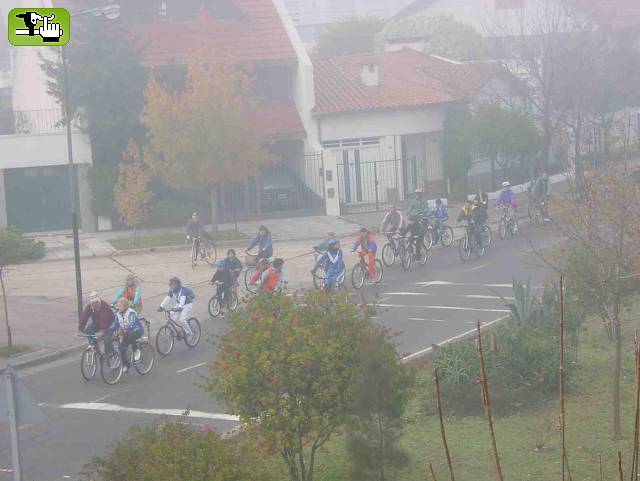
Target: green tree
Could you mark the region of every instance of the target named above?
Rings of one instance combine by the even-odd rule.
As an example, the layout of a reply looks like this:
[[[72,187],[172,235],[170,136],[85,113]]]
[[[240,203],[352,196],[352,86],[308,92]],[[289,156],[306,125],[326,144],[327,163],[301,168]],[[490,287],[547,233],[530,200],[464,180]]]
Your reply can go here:
[[[252,119],[255,106],[251,101],[251,84],[247,75],[230,63],[210,61],[214,54],[210,50],[204,49],[194,56],[187,69],[185,89],[174,93],[152,78],[145,94],[146,100],[142,121],[148,132],[148,143],[144,151],[146,164],[168,185],[183,189],[203,189],[209,193],[213,229],[217,230],[219,184],[223,182],[240,181],[256,174],[260,166],[273,159],[267,149],[266,140],[255,130]]]
[[[463,180],[463,187],[461,192],[466,193],[468,189],[467,175],[472,165],[473,151],[474,149],[472,123],[473,118],[467,106],[457,102],[449,107],[443,128],[443,134],[441,146],[442,160],[446,177],[451,180]]]
[[[350,302],[346,295],[328,295],[323,292],[309,291],[300,299],[283,295],[261,295],[250,300],[246,308],[232,315],[229,321],[230,329],[220,338],[218,359],[213,364],[210,381],[205,388],[224,401],[231,413],[239,415],[241,421],[265,441],[272,450],[280,454],[287,467],[291,481],[312,481],[318,451],[345,422],[352,407],[354,384],[360,375],[358,348],[361,340],[372,330],[371,309],[361,308]]]
[[[482,36],[472,27],[456,20],[451,16],[446,15],[430,16],[418,15],[389,23],[378,35],[377,42],[381,43],[386,39],[409,37],[427,37],[429,40],[427,49],[429,53],[461,61],[487,59],[487,50]]]
[[[2,294],[4,310],[8,352],[10,353],[12,349],[12,337],[9,319],[6,292],[4,279],[7,265],[14,264],[27,260],[38,259],[44,256],[44,242],[24,238],[21,231],[16,227],[0,228],[0,287]]]
[[[95,214],[109,216],[115,215],[113,191],[118,171],[117,167],[131,137],[138,142],[143,139],[144,133],[139,121],[144,99],[144,91],[147,81],[140,48],[120,22],[87,16],[74,23],[74,40],[67,47],[69,100],[73,116],[79,118],[91,140],[93,164],[90,174],[93,200],[92,206]],[[49,79],[48,85],[50,93],[63,105],[64,87],[61,61],[43,59],[43,68]]]
[[[362,374],[358,377],[353,388],[354,392],[353,414],[348,431],[348,447],[351,464],[351,476],[354,481],[367,480],[383,481],[394,478],[388,471],[405,466],[408,461],[407,453],[397,445],[401,426],[401,418],[404,412],[408,398],[408,389],[412,380],[407,367],[400,363],[394,345],[382,329],[363,338],[359,350],[359,361]]]
[[[314,55],[318,57],[326,57],[357,54],[372,52],[374,49],[374,39],[384,26],[384,20],[376,17],[353,18],[352,19],[332,25],[319,37],[318,42],[314,50]]]
[[[491,161],[491,180],[492,188],[496,189],[496,165],[502,169],[502,177],[506,179],[510,168],[516,163],[524,163],[531,160],[540,149],[541,145],[540,137],[530,117],[522,111],[508,109],[496,104],[483,104],[477,110],[473,118],[472,127],[475,151]]]
[[[141,481],[156,480],[179,481],[270,481],[276,480],[266,461],[266,457],[250,438],[242,435],[223,439],[211,429],[198,430],[190,424],[161,422],[147,426],[133,428],[125,437],[114,444],[105,455],[93,457],[83,470],[82,479],[88,481]]]
[[[117,182],[114,188],[114,194],[116,206],[123,222],[128,226],[134,228],[134,246],[137,241],[137,228],[141,222],[145,219],[149,211],[149,205],[153,197],[153,193],[149,189],[149,185],[151,181],[151,174],[142,160],[139,148],[133,140],[130,140],[128,148],[123,157],[126,162],[119,165],[119,174]]]

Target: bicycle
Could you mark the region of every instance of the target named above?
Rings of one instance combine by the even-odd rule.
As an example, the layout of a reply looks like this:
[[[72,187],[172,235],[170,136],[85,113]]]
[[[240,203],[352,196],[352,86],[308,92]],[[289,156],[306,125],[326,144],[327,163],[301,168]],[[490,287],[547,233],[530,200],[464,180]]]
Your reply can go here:
[[[454,237],[453,228],[447,225],[445,225],[443,220],[438,229],[433,228],[433,244],[436,245],[440,242],[443,247],[449,247],[452,245]]]
[[[322,284],[320,279],[324,279],[324,274],[326,270],[326,261],[318,267],[316,271],[320,271],[320,274],[312,276],[314,288],[318,289],[322,288]],[[323,255],[323,251],[316,249],[313,250],[318,254],[315,258],[314,266],[322,255]]]
[[[482,257],[486,251],[486,247],[482,237],[483,236],[484,228],[481,232],[479,242],[476,238],[475,234],[471,236],[471,226],[469,225],[465,229],[465,234],[458,242],[458,249],[460,258],[463,262],[467,262],[470,258],[472,253],[475,253],[477,257]]]
[[[198,256],[200,254],[200,258],[206,262],[211,266],[214,265],[217,259],[217,251],[215,245],[211,239],[199,237],[192,237],[191,260],[192,269],[196,268]],[[190,239],[188,235],[186,239]]]
[[[230,299],[223,298],[223,304],[225,304],[231,312],[236,311],[239,305],[239,299],[238,299],[236,283],[234,281],[234,284],[228,292],[229,292]],[[221,314],[222,308],[218,299],[216,291],[210,299],[208,303],[208,311],[212,318],[218,317]]]
[[[80,365],[81,374],[86,381],[91,381],[95,376],[98,367],[98,363],[102,363],[104,356],[105,347],[101,352],[99,345],[99,338],[94,334],[90,335],[82,334],[78,336],[88,339],[88,344],[81,354]]]
[[[547,217],[546,212],[547,210],[546,199],[541,199],[541,200],[534,196],[530,196],[528,206],[528,216],[530,220],[536,225],[542,225],[546,217]]]
[[[505,206],[500,206],[501,211],[501,215],[499,223],[499,236],[503,241],[507,236],[507,234],[511,235],[512,237],[516,235],[519,229],[516,213],[510,214],[510,208]]]
[[[245,262],[247,267],[244,274],[244,281],[245,287],[249,293],[255,294],[259,291],[260,285],[259,283],[251,283],[251,280],[258,268],[257,256],[247,253],[246,262]]]
[[[365,256],[359,254],[359,262],[352,268],[351,277],[352,284],[355,289],[362,289],[366,279],[370,279],[369,272],[369,268],[365,259]],[[383,269],[382,262],[376,258],[374,263],[376,271],[376,277],[371,281],[376,284],[381,283],[383,276]]]
[[[191,338],[187,337],[183,328],[180,324],[171,317],[171,311],[163,309],[166,318],[166,322],[157,332],[155,341],[156,349],[160,355],[164,357],[170,354],[174,346],[175,340],[184,340],[186,346],[192,349],[198,345],[201,335],[201,327],[199,321],[194,316],[186,320],[192,332]]]
[[[419,221],[424,229],[425,234],[424,239],[424,244],[427,250],[429,250],[433,247],[434,243],[433,215],[431,214],[425,214],[420,216],[419,217]]]
[[[141,375],[146,375],[153,369],[155,362],[155,351],[149,341],[149,337],[143,334],[140,338],[136,340],[134,344],[130,344],[127,348],[126,354],[129,366],[134,368]],[[135,351],[140,350],[140,356],[138,360],[135,359]],[[146,331],[148,332],[150,328],[150,323],[145,320],[146,326]]]
[[[415,248],[415,244],[414,240],[403,237],[401,240],[401,252],[402,266],[405,271],[409,270],[413,261],[416,257]],[[426,247],[424,240],[422,242],[421,257],[417,259],[421,266],[425,266],[428,261],[428,250]]]
[[[346,268],[342,274],[337,278],[335,283],[331,287],[331,289],[327,289],[325,282],[326,282],[326,274],[324,270],[320,275],[317,271],[312,271],[311,273],[314,279],[314,285],[317,283],[319,287],[316,287],[319,289],[332,292],[346,291],[347,289],[344,283],[345,279]]]
[[[381,255],[383,264],[388,267],[392,267],[400,256],[399,245],[399,241],[400,237],[396,235],[396,232],[384,232],[388,240],[385,244],[382,249],[382,255]]]

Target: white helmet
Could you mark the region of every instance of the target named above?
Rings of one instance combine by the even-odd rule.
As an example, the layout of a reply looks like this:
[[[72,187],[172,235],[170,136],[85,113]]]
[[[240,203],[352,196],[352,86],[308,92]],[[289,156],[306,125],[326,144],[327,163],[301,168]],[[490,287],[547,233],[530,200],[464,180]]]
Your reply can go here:
[[[510,187],[511,185],[509,181],[505,181],[502,183],[502,187]]]

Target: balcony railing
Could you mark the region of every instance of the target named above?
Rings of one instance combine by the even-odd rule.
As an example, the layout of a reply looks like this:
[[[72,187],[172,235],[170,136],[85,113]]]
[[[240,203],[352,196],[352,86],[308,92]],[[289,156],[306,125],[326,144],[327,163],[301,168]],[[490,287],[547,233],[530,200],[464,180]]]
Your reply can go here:
[[[32,134],[54,132],[64,130],[65,126],[63,113],[61,109],[48,109],[44,110],[36,110],[8,111],[0,112],[0,135],[23,134]]]

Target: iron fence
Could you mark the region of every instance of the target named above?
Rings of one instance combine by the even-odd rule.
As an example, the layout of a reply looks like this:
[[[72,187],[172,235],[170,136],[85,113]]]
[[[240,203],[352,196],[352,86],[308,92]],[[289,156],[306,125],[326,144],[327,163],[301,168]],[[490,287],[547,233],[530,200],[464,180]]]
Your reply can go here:
[[[363,161],[357,156],[352,159],[345,155],[337,164],[338,181],[341,209],[341,213],[347,214],[352,213],[374,212],[380,210],[389,203],[401,200],[402,184],[402,159]]]
[[[45,110],[36,110],[6,111],[3,115],[2,121],[0,121],[0,135],[21,134],[33,134],[64,130],[65,126],[63,113],[61,109],[47,109]]]

